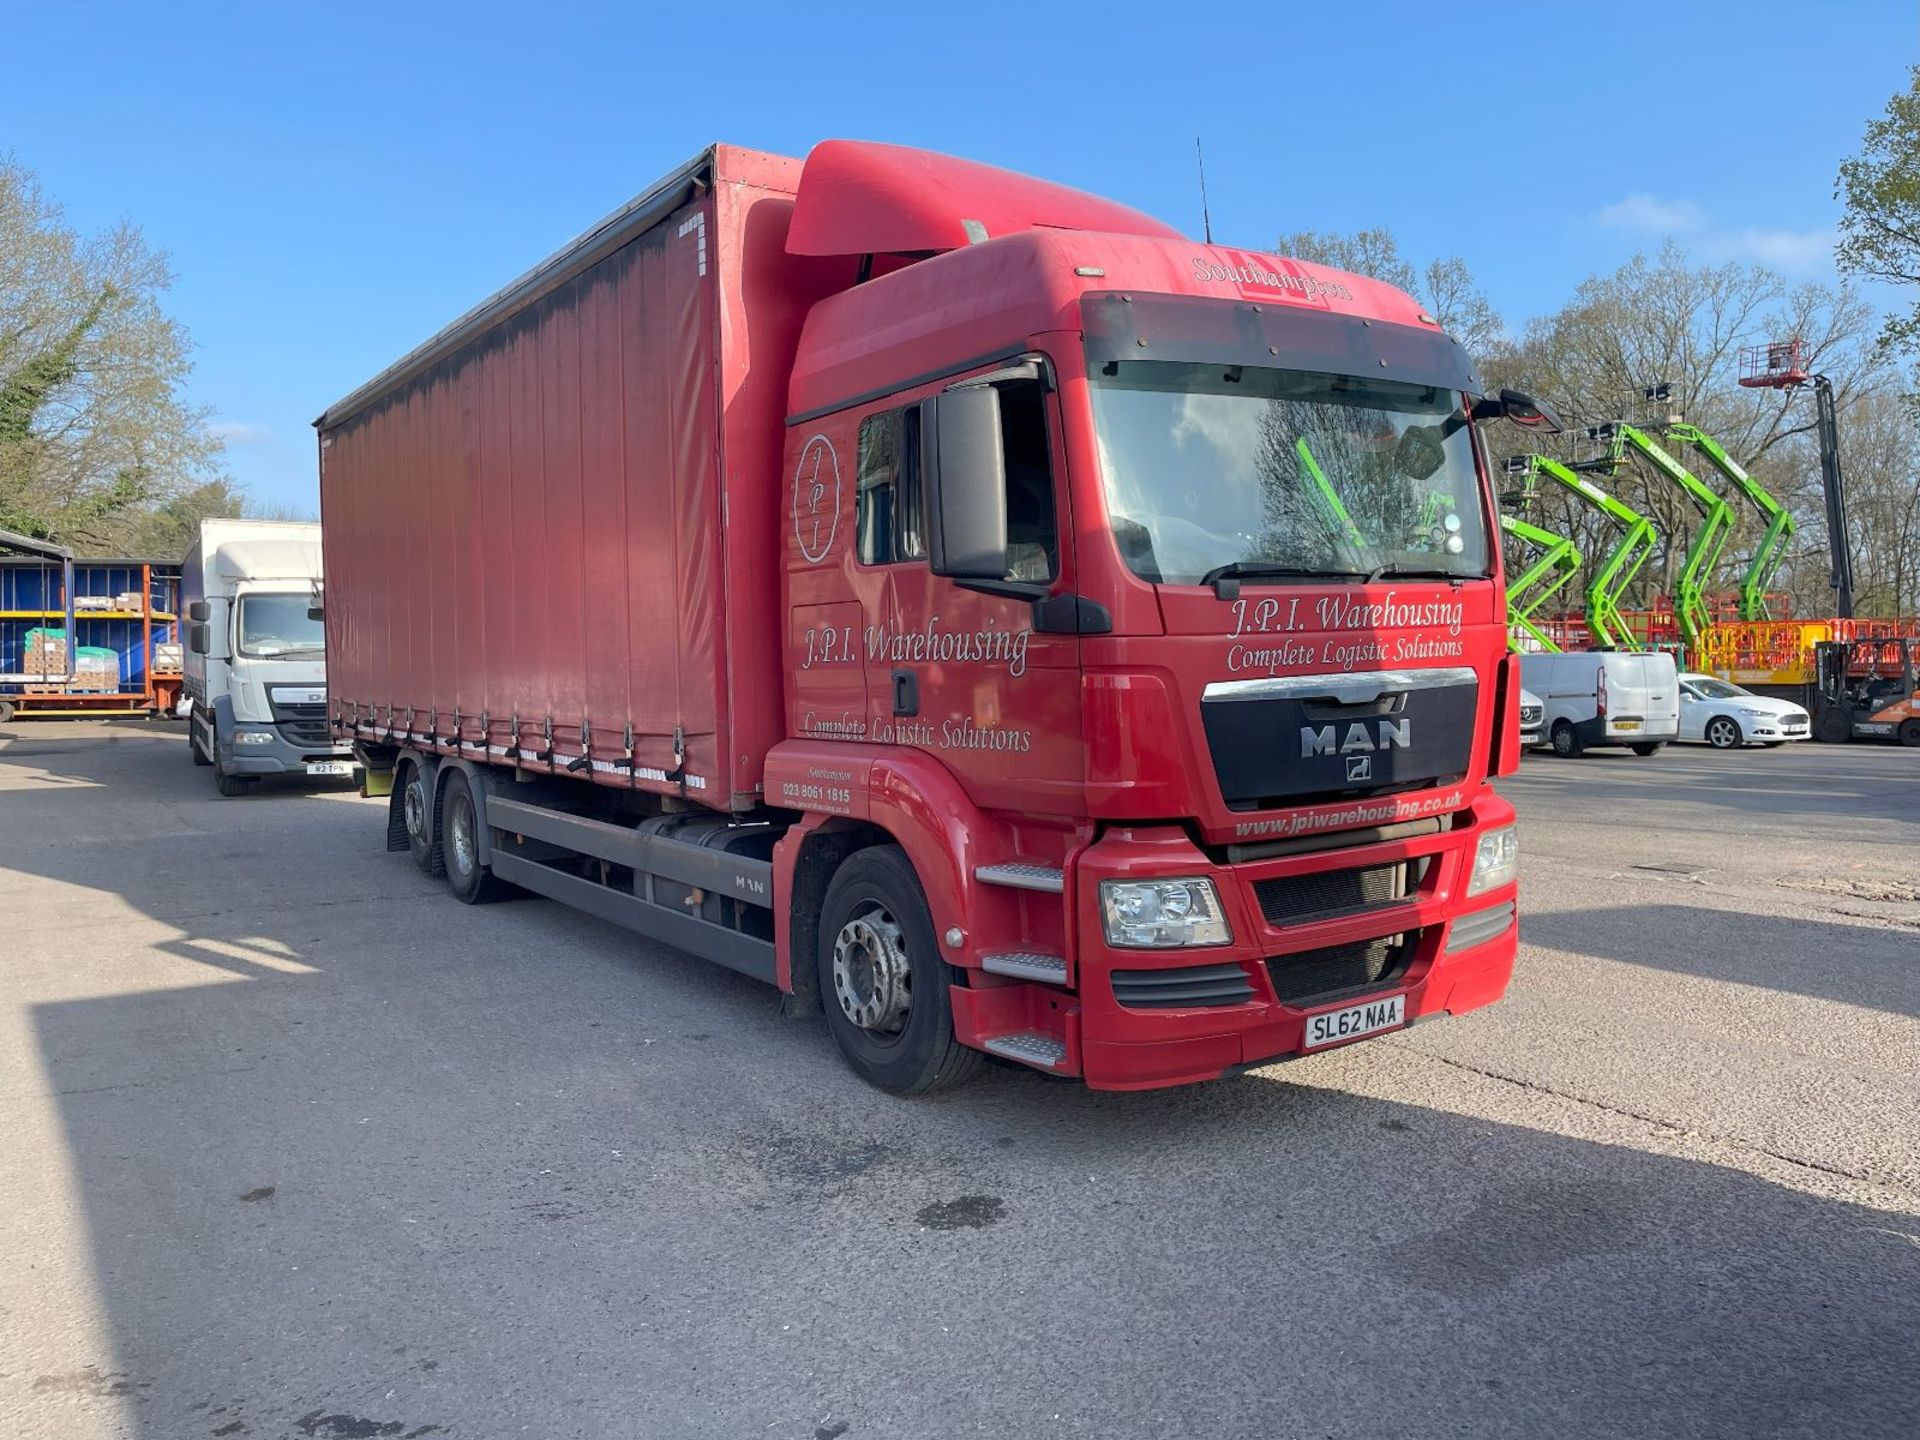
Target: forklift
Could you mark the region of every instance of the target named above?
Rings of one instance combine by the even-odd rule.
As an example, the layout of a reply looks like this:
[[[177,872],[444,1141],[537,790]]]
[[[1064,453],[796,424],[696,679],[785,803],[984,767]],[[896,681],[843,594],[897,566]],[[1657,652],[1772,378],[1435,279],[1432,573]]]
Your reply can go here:
[[[1839,743],[1854,739],[1898,740],[1905,745],[1920,747],[1920,693],[1916,693],[1916,659],[1920,657],[1920,637],[1889,637],[1817,642],[1814,647],[1817,679],[1812,734],[1817,741]]]

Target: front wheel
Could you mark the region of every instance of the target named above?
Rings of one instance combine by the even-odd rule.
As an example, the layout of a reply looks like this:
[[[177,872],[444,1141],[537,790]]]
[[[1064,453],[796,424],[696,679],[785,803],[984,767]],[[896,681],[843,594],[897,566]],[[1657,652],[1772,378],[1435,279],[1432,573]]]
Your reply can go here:
[[[1554,725],[1551,734],[1551,743],[1554,753],[1563,758],[1579,757],[1584,748],[1580,739],[1570,722],[1562,720]]]
[[[1851,724],[1846,714],[1836,707],[1821,710],[1816,716],[1812,728],[1813,738],[1820,743],[1844,743],[1851,739]]]
[[[1738,723],[1729,716],[1714,716],[1705,726],[1704,737],[1712,747],[1720,749],[1740,748],[1744,741],[1744,736]]]
[[[217,792],[224,798],[238,798],[250,794],[258,783],[255,777],[240,776],[229,772],[216,758],[213,762],[214,776]]]
[[[467,904],[483,904],[498,898],[502,892],[501,885],[479,858],[479,818],[466,774],[454,768],[448,775],[442,788],[440,826],[445,875],[450,889],[456,898]]]
[[[1664,742],[1639,742],[1631,745],[1631,750],[1636,756],[1649,757],[1658,753],[1663,747]]]
[[[862,849],[848,858],[834,875],[823,904],[819,934],[818,979],[830,1029],[849,1067],[877,1088],[896,1094],[913,1094],[953,1085],[973,1074],[982,1057],[955,1038],[951,998],[952,970],[939,955],[931,916],[912,865],[898,845]]]

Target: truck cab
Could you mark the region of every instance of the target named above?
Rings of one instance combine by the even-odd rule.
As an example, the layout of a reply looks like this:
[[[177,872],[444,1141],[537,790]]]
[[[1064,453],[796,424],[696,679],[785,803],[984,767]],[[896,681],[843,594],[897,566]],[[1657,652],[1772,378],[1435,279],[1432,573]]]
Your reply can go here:
[[[316,524],[207,520],[199,542],[183,562],[183,600],[190,625],[184,666],[189,715],[189,748],[195,764],[212,767],[220,794],[231,797],[247,793],[263,775],[351,777],[355,772],[350,746],[331,737],[327,720],[324,622],[317,613],[321,567],[320,527]]]
[[[867,281],[817,303],[807,317],[793,370],[784,465],[787,740],[768,756],[768,802],[810,811],[821,827],[877,822],[901,841],[926,886],[945,958],[969,975],[952,999],[962,1041],[1114,1088],[1172,1083],[1482,1005],[1504,991],[1515,954],[1513,810],[1486,782],[1516,766],[1520,675],[1508,653],[1494,503],[1474,425],[1497,415],[1466,355],[1414,301],[1389,285],[1312,265],[1204,244],[1075,192],[1000,194],[970,174],[931,185],[918,157],[911,193],[968,192],[969,216],[809,210],[815,196],[889,194],[887,146],[811,155],[787,246],[800,255],[871,244]],[[844,1019],[860,1025],[889,979],[870,958],[839,990]],[[1515,418],[1545,418],[1512,395]]]

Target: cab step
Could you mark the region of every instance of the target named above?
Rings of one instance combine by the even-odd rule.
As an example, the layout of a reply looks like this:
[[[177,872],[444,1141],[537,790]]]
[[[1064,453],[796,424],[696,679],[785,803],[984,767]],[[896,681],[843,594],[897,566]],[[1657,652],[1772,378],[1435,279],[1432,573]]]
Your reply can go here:
[[[982,969],[989,973],[1054,985],[1065,985],[1067,980],[1067,964],[1062,956],[1033,952],[1014,952],[1010,953],[982,955],[980,963]]]
[[[1058,868],[1018,862],[977,866],[974,872],[975,879],[983,883],[1045,893],[1060,894],[1064,892],[1064,873]]]
[[[988,1038],[981,1043],[987,1052],[1047,1071],[1058,1071],[1063,1067],[1067,1057],[1067,1047],[1062,1040],[1039,1032],[1029,1031]]]

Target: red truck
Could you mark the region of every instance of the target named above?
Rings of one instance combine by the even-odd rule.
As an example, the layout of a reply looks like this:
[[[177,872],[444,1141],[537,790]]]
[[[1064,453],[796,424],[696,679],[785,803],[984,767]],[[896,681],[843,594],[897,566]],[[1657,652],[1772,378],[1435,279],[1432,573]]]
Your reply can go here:
[[[318,421],[331,722],[390,800],[387,840],[471,904],[519,886],[775,984],[795,1014],[821,1011],[855,1072],[900,1094],[955,1082],[987,1052],[1110,1090],[1182,1084],[1473,1009],[1502,996],[1515,958],[1515,813],[1487,782],[1517,767],[1518,670],[1507,650],[1495,504],[1477,426],[1556,423],[1522,393],[1485,394],[1470,359],[1408,295],[1375,280],[1270,255],[1199,244],[1123,205],[995,168],[896,146],[830,140],[799,161],[727,146],[711,148],[328,410]]]

